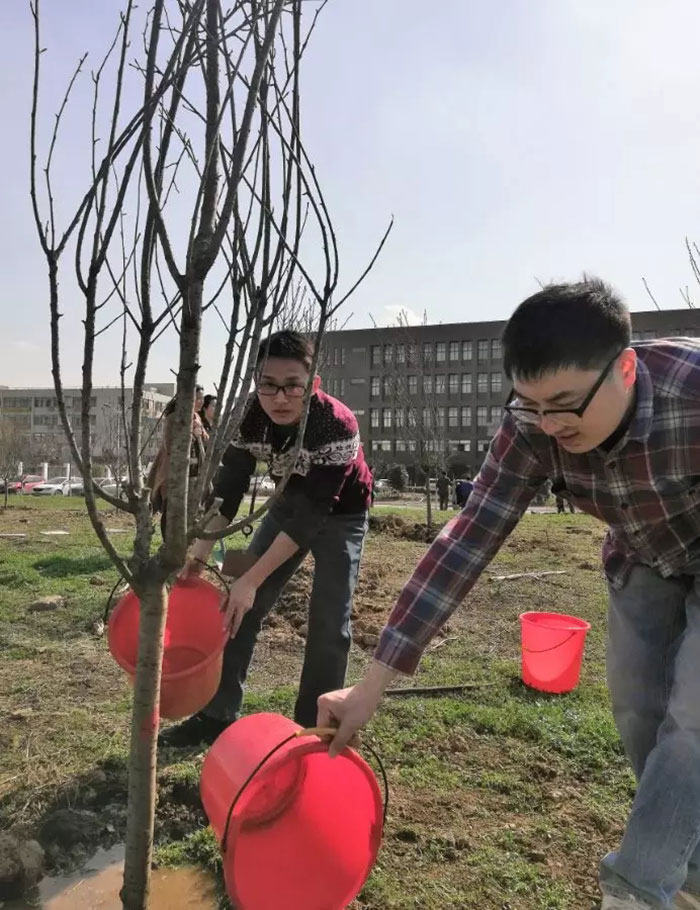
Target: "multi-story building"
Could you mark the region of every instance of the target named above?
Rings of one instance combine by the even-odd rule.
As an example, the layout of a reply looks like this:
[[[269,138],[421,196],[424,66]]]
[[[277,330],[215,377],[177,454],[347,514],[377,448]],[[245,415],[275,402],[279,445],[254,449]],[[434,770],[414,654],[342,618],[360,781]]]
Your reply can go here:
[[[54,388],[13,388],[0,386],[0,417],[10,422],[20,434],[28,438],[28,457],[35,461],[48,461],[54,464],[71,462],[71,456],[60,419]],[[98,459],[112,456],[112,461],[124,463],[125,446],[121,417],[121,387],[97,387],[92,390],[89,416],[93,455]],[[146,463],[156,455],[161,436],[159,422],[164,408],[175,392],[175,383],[148,384],[145,390],[142,405],[142,421],[144,445],[143,459]],[[80,388],[64,388],[64,397],[68,419],[80,445],[82,427],[82,401]],[[133,389],[125,389],[126,414],[132,413]]]
[[[398,462],[419,464],[422,448],[434,452],[439,447],[449,466],[451,460],[459,472],[472,477],[477,472],[502,413],[511,386],[503,372],[501,341],[505,321],[482,322],[348,330],[328,333],[325,338],[321,372],[323,389],[344,401],[356,414],[368,460],[378,466]],[[663,337],[700,335],[700,309],[633,312],[633,340],[645,340]],[[435,427],[428,433],[421,431],[421,416]]]

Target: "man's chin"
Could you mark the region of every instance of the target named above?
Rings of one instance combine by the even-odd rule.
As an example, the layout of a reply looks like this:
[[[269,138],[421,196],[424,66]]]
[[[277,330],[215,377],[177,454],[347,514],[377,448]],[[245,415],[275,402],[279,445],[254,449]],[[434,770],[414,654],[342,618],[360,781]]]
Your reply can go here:
[[[580,433],[577,433],[570,437],[555,437],[557,444],[567,452],[576,453],[585,453],[590,451],[596,447],[587,437]]]

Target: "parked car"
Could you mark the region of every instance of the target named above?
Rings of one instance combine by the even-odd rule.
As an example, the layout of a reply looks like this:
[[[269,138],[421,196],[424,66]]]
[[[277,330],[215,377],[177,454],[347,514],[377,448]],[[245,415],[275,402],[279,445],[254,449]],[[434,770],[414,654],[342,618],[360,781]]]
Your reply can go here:
[[[117,496],[117,483],[115,479],[111,478],[101,478],[96,481],[96,486],[103,490],[106,493],[113,496]]]
[[[109,495],[115,496],[119,495],[120,498],[126,500],[126,494],[124,491],[125,484],[128,484],[128,477],[124,476],[119,483],[119,487],[117,490],[117,482],[115,478],[102,478],[96,481],[97,486]]]
[[[84,495],[84,483],[82,478],[73,476],[70,480],[65,482],[62,489],[63,495]]]
[[[269,494],[274,493],[276,486],[274,480],[268,477],[263,477],[257,476],[252,479],[249,489],[249,493],[264,494]]]
[[[7,484],[7,489],[8,493],[15,493],[18,491],[18,487],[21,487],[21,481],[14,480],[16,481],[9,481]],[[5,494],[6,484],[5,480],[0,480],[0,494]]]
[[[27,493],[31,493],[36,485],[44,482],[43,476],[39,475],[25,475],[22,479],[20,489],[18,492]]]
[[[53,477],[46,481],[34,485],[32,489],[32,495],[63,495],[63,486],[68,482],[68,478],[64,476],[60,477]]]

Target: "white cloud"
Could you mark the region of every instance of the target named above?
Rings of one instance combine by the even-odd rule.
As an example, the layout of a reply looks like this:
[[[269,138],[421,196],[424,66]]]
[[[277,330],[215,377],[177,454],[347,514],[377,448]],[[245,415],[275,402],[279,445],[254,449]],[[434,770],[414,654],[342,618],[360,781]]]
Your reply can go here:
[[[396,324],[400,317],[402,322],[407,321],[408,324],[414,326],[422,323],[423,318],[409,307],[396,304],[391,305],[385,305],[383,309],[386,324]]]

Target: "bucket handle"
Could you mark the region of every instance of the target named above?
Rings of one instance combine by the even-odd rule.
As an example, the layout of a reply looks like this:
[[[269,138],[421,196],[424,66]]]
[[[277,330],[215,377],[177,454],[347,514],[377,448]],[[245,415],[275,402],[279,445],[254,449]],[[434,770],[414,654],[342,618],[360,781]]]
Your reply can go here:
[[[105,607],[103,617],[103,623],[106,627],[108,621],[109,615],[113,607],[113,599],[118,587],[124,582],[124,579],[120,576],[115,583],[108,597]]]
[[[570,632],[566,639],[556,645],[542,649],[533,649],[527,648],[522,644],[522,650],[528,653],[539,654],[555,650],[563,646],[582,630],[575,630]]]
[[[216,566],[198,558],[195,558],[194,561],[199,563],[216,575],[218,579],[224,587],[227,593],[230,593],[230,582]]]
[[[113,599],[118,587],[124,582],[120,576],[114,585],[107,599],[103,616],[103,622],[106,626],[111,611],[113,607]],[[226,590],[227,594],[230,593],[230,583],[224,575],[220,571],[217,566],[208,563],[199,559],[194,559],[216,575],[219,580]]]
[[[314,727],[300,730],[288,736],[269,751],[251,772],[238,791],[233,800],[228,812],[220,849],[225,853],[232,818],[235,808],[246,789],[258,773],[276,753],[289,743],[295,739],[308,736],[316,736],[321,738],[334,735],[338,729],[331,727]],[[389,803],[389,786],[385,766],[380,756],[372,746],[365,742],[363,746],[367,749],[377,762],[381,774],[384,792],[382,825],[386,825]]]

